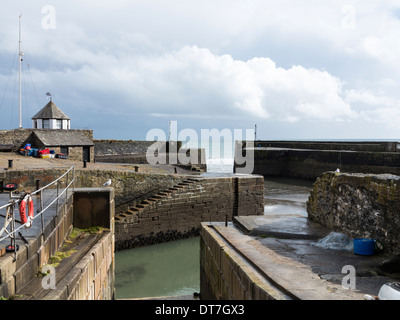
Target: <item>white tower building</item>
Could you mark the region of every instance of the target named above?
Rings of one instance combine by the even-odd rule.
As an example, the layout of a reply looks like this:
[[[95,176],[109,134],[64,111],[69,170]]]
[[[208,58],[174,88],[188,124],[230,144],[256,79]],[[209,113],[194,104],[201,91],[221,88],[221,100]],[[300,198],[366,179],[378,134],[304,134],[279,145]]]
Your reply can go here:
[[[70,129],[70,118],[66,115],[51,101],[41,109],[32,119],[32,125],[33,129]]]

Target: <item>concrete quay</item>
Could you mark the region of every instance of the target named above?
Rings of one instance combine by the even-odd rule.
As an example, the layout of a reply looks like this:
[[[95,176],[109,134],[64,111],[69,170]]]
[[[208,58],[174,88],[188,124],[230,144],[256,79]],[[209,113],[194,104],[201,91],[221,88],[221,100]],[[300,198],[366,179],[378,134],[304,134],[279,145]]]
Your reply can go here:
[[[25,241],[29,241],[38,238],[42,233],[42,222],[41,216],[33,219],[34,220],[30,228],[22,228],[16,236],[16,243],[21,249],[24,247]],[[52,221],[57,215],[57,203],[53,203],[43,214],[43,226],[46,232],[49,227],[49,225]],[[45,208],[54,198],[55,190],[45,190],[43,193],[43,198],[42,200]],[[9,193],[0,193],[0,205],[5,205],[9,200]],[[18,207],[16,207],[14,213],[16,222],[15,227],[16,229],[21,226],[19,212]],[[34,205],[35,211],[40,208],[40,198],[37,196],[33,196],[32,198]],[[11,239],[7,238],[0,242],[0,247],[3,251],[3,249],[10,244]],[[5,209],[0,212],[0,224],[3,228],[6,211]],[[64,197],[60,197],[58,205],[62,206],[65,204],[66,198]],[[71,194],[71,191],[69,191],[69,198]],[[2,237],[6,236],[5,232]],[[22,196],[23,192],[20,193]],[[35,214],[36,217],[36,211]]]
[[[222,223],[202,223],[202,246],[201,299],[223,299],[308,300],[364,300],[366,295],[377,296],[382,285],[389,282],[399,282],[398,278],[380,272],[379,266],[391,257],[382,253],[371,256],[356,255],[351,251],[326,249],[315,245],[318,240],[324,238],[330,231],[312,222],[305,216],[283,214],[279,215],[249,216],[235,217],[233,223],[226,225]],[[349,265],[355,268],[355,278],[349,281]],[[350,286],[355,283],[355,288]]]
[[[384,141],[380,142],[376,141],[349,142],[343,141],[264,141],[255,141],[250,144],[246,141],[241,144],[237,143],[236,148],[242,150],[242,154],[248,151],[254,156],[254,174],[260,174],[265,176],[280,177],[297,178],[309,180],[314,180],[326,171],[335,171],[338,167],[341,172],[374,173],[374,174],[389,173],[396,175],[400,175],[400,143]],[[245,165],[235,164],[235,169]]]

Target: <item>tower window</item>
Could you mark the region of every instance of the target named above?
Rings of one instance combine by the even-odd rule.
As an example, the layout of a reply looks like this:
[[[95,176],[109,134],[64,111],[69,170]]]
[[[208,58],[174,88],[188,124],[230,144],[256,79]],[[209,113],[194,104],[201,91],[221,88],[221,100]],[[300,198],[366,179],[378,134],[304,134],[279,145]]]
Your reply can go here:
[[[55,129],[62,129],[62,120],[58,119],[57,118],[55,125]]]
[[[49,129],[49,120],[47,119],[43,119],[42,122],[43,129]]]

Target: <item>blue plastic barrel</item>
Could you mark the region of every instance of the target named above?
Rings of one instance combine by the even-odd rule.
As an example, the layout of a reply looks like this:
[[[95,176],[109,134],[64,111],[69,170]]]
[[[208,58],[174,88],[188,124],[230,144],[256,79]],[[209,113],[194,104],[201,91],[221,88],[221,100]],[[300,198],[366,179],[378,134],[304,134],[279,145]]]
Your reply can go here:
[[[353,240],[353,251],[355,254],[362,255],[373,255],[375,251],[375,240],[366,238],[357,238]]]

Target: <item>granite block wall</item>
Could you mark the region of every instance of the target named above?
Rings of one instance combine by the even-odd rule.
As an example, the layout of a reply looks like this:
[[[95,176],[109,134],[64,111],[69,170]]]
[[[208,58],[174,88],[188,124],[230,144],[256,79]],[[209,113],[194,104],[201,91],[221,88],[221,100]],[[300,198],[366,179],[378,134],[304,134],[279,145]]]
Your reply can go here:
[[[263,177],[251,175],[246,176],[233,175],[228,177],[196,178],[189,178],[171,188],[167,189],[120,214],[116,215],[115,224],[116,250],[124,249],[199,235],[201,221],[230,221],[234,215],[262,215],[264,211],[264,188]]]

